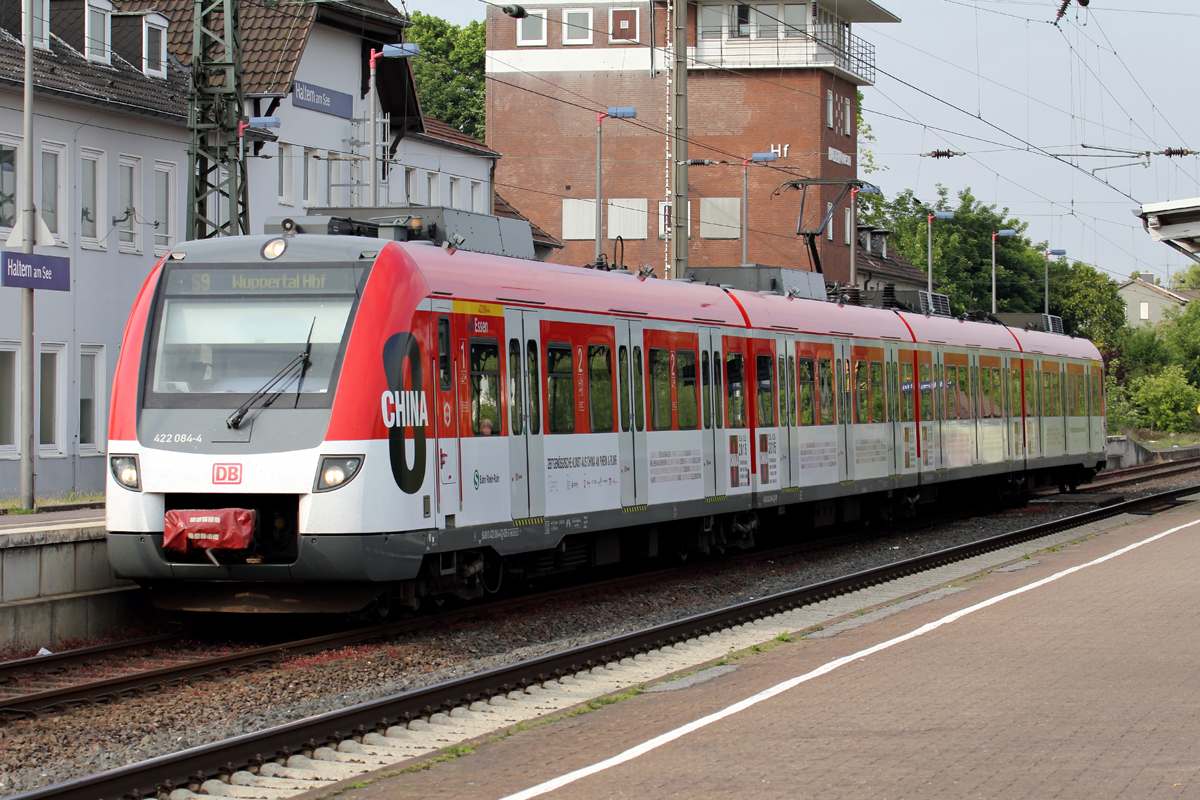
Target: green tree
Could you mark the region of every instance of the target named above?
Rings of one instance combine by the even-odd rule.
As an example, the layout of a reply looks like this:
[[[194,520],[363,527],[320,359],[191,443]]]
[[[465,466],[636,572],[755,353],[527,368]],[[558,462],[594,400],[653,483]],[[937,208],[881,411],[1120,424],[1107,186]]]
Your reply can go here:
[[[857,136],[857,160],[860,172],[864,175],[885,171],[889,167],[876,165],[871,147],[875,140],[871,125],[864,119],[862,110],[864,97],[860,89],[857,93],[858,115],[855,121]],[[879,194],[859,194],[859,202],[858,217],[860,221],[871,224],[881,224],[877,220],[881,220],[884,197]]]
[[[1178,272],[1174,274],[1175,284],[1175,288],[1183,290],[1200,290],[1200,263],[1193,263],[1186,269]]]
[[[1188,382],[1182,367],[1174,363],[1157,374],[1137,379],[1132,383],[1131,400],[1144,411],[1146,419],[1154,430],[1169,433],[1183,432],[1194,429],[1200,397],[1200,390]]]
[[[1164,320],[1157,326],[1157,333],[1162,341],[1171,363],[1180,366],[1191,383],[1200,385],[1200,303],[1193,302],[1184,308],[1172,307],[1164,311]]]
[[[1157,328],[1145,324],[1134,328],[1126,327],[1119,334],[1119,347],[1121,354],[1119,367],[1110,364],[1110,368],[1116,372],[1118,379],[1125,378],[1131,380],[1157,373],[1173,362],[1173,356],[1170,348]]]
[[[1050,312],[1062,317],[1065,330],[1069,333],[1079,332],[1101,347],[1113,343],[1119,338],[1126,321],[1124,302],[1118,294],[1117,286],[1108,276],[1081,262],[1067,263],[1064,258],[1050,264]]]
[[[406,40],[420,45],[421,55],[411,61],[422,111],[481,141],[485,135],[485,72],[486,28],[481,21],[473,21],[465,26],[453,25],[438,17],[415,10],[411,16],[412,26],[406,33]]]

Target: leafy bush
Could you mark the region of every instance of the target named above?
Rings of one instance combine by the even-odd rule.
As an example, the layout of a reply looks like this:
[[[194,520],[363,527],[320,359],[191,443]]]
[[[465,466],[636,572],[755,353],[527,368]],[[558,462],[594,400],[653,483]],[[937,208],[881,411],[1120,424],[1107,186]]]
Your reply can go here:
[[[1184,369],[1179,364],[1171,364],[1157,374],[1135,379],[1132,383],[1131,400],[1144,411],[1146,419],[1155,430],[1172,433],[1194,430],[1197,414],[1197,408],[1200,403],[1200,391],[1188,382]]]
[[[1106,386],[1105,390],[1107,431],[1109,435],[1119,435],[1128,430],[1139,427],[1144,423],[1138,407],[1131,402],[1126,387],[1120,384],[1111,372],[1106,378]]]

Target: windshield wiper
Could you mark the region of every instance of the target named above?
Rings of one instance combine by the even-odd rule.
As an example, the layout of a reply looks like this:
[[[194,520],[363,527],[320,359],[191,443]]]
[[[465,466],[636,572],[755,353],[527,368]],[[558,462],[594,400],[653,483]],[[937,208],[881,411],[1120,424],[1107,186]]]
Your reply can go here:
[[[311,352],[311,340],[316,318],[314,317],[304,350],[298,354],[273,377],[258,390],[233,413],[226,419],[227,427],[236,430],[244,419],[246,415],[255,402],[266,395],[281,381],[288,377],[291,372],[299,365],[301,369],[301,377],[309,365],[309,356]],[[263,408],[268,407],[283,393],[284,389],[280,388],[265,402]]]

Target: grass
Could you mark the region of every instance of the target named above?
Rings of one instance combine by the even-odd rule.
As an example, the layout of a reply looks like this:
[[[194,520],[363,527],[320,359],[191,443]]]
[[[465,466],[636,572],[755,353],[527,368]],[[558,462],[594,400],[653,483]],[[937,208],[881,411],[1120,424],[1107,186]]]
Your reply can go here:
[[[1170,434],[1143,429],[1133,429],[1126,432],[1126,434],[1140,443],[1153,449],[1170,448],[1174,446],[1192,446],[1200,444],[1200,432],[1190,432]]]
[[[50,505],[66,503],[86,503],[103,502],[105,498],[104,491],[91,491],[81,492],[69,491],[38,496],[35,500],[36,505],[40,507]],[[10,514],[17,513],[34,513],[20,510],[20,497],[11,498],[0,498],[0,508]]]

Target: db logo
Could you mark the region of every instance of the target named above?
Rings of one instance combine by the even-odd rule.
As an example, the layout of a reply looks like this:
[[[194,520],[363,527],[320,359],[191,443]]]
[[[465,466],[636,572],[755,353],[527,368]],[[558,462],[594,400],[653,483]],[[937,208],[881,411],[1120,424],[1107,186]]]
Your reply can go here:
[[[214,464],[212,480],[213,484],[240,484],[242,479],[242,464]]]

